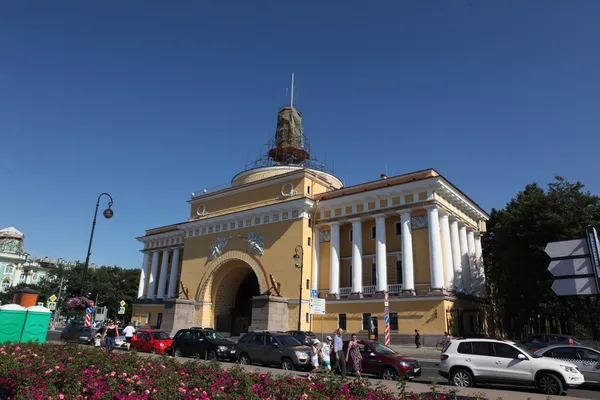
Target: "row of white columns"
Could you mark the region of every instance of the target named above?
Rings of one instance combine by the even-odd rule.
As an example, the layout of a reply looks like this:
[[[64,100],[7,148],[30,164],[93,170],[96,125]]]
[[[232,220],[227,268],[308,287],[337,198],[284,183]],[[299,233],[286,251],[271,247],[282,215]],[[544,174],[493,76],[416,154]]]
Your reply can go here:
[[[436,205],[426,206],[428,220],[431,291],[450,290],[484,296],[483,287],[484,274],[481,259],[481,243],[480,234],[454,218],[450,222],[450,215]],[[402,262],[402,287],[404,293],[415,294],[411,215],[411,210],[402,210],[398,212],[401,218]],[[374,215],[376,223],[376,292],[387,292],[387,264],[385,214]],[[362,220],[358,218],[350,220],[353,230],[352,239],[352,293],[360,295],[362,291]],[[330,295],[338,297],[340,292],[340,222],[331,222],[330,227]],[[313,263],[313,289],[318,289],[319,273],[319,246],[315,246]],[[320,228],[316,227],[317,242],[320,235]]]
[[[140,279],[138,290],[138,298],[155,299],[161,299],[177,297],[178,280],[180,253],[180,247],[172,249],[166,249],[162,250],[162,259],[160,271],[160,276],[158,276],[158,267],[161,250],[144,253],[144,257]],[[170,252],[173,252],[171,263],[170,274],[168,278],[169,286],[167,292],[167,275],[169,267]],[[148,284],[146,289],[146,280]]]

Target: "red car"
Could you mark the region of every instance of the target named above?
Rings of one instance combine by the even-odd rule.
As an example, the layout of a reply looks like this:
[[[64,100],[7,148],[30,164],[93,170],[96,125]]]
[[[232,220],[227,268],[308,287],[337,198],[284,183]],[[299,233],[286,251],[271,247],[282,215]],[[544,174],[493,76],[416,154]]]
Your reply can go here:
[[[136,332],[132,341],[132,345],[137,351],[144,352],[149,352],[155,354],[163,354],[172,344],[172,340],[166,332],[161,330],[145,329],[141,329]]]
[[[386,380],[396,380],[400,377],[404,377],[410,379],[421,376],[421,368],[420,364],[416,359],[401,355],[389,347],[377,342],[364,341],[358,340],[359,346],[362,357],[362,373],[368,375],[374,375]],[[350,358],[347,366],[349,371],[352,371],[352,361]],[[344,341],[344,353],[347,352],[348,341]]]

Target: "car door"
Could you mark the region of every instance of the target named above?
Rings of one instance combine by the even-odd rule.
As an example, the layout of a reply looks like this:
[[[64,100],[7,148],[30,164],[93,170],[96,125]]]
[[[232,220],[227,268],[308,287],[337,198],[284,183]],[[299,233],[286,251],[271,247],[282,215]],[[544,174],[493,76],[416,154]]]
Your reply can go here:
[[[580,347],[576,349],[580,359],[581,367],[578,363],[577,365],[584,376],[586,382],[600,382],[600,352],[592,349],[584,348]]]
[[[265,343],[266,335],[262,334],[255,334],[250,340],[246,348],[246,351],[251,359],[252,363],[259,363],[261,364],[265,363]]]
[[[182,354],[182,356],[187,357],[192,356],[194,351],[193,346],[194,337],[193,336],[193,331],[188,330],[182,333],[177,339],[177,348],[179,348]]]
[[[522,352],[517,348],[508,344],[507,343],[493,343],[495,359],[499,361],[497,365],[496,372],[501,379],[510,382],[525,382],[529,383],[534,381],[534,377],[532,373],[530,357]],[[519,359],[519,355],[525,356],[525,359]]]
[[[264,363],[270,365],[276,365],[280,364],[282,358],[283,352],[282,346],[277,340],[274,336],[269,335],[265,337],[266,342],[266,346],[264,352]]]
[[[192,344],[193,350],[193,354],[201,358],[206,358],[207,348],[208,344],[206,334],[202,331],[198,330],[194,332],[194,339]]]
[[[474,372],[479,379],[485,381],[494,381],[498,376],[497,370],[501,367],[501,359],[496,358],[494,353],[492,343],[485,341],[471,341],[471,362],[475,368]]]
[[[379,375],[380,370],[383,364],[382,356],[377,353],[375,348],[369,344],[364,343],[360,342],[359,345],[362,357],[362,365],[363,373],[371,375]]]

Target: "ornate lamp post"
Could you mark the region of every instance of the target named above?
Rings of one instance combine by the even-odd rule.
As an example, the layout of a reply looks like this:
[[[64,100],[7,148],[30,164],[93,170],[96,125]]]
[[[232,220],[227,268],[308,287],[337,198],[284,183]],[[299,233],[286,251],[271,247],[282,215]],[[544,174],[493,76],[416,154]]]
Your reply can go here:
[[[113,200],[111,196],[107,193],[101,193],[99,196],[96,204],[94,217],[91,232],[88,249],[83,271],[82,278],[81,295],[83,296],[85,292],[85,287],[87,271],[88,270],[92,244],[93,240],[94,232],[97,219],[97,215],[101,197],[105,194],[110,199],[108,203],[108,208],[103,212],[103,216],[107,219],[113,218],[114,213],[111,208],[113,204]]]
[[[303,278],[303,259],[304,253],[302,245],[297,245],[295,249],[295,254],[292,256],[295,261],[295,268],[300,268],[300,277],[299,294],[298,321],[297,330],[300,331],[301,329],[301,323],[302,315],[301,308],[302,300]]]

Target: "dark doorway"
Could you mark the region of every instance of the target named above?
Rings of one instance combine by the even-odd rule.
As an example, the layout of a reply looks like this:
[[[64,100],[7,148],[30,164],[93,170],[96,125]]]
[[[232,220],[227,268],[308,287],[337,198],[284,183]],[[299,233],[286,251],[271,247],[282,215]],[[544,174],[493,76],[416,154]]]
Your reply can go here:
[[[260,295],[260,290],[258,280],[254,272],[250,272],[242,282],[235,297],[234,306],[231,311],[231,336],[237,336],[248,331],[248,329],[251,324],[252,312],[252,297]]]

